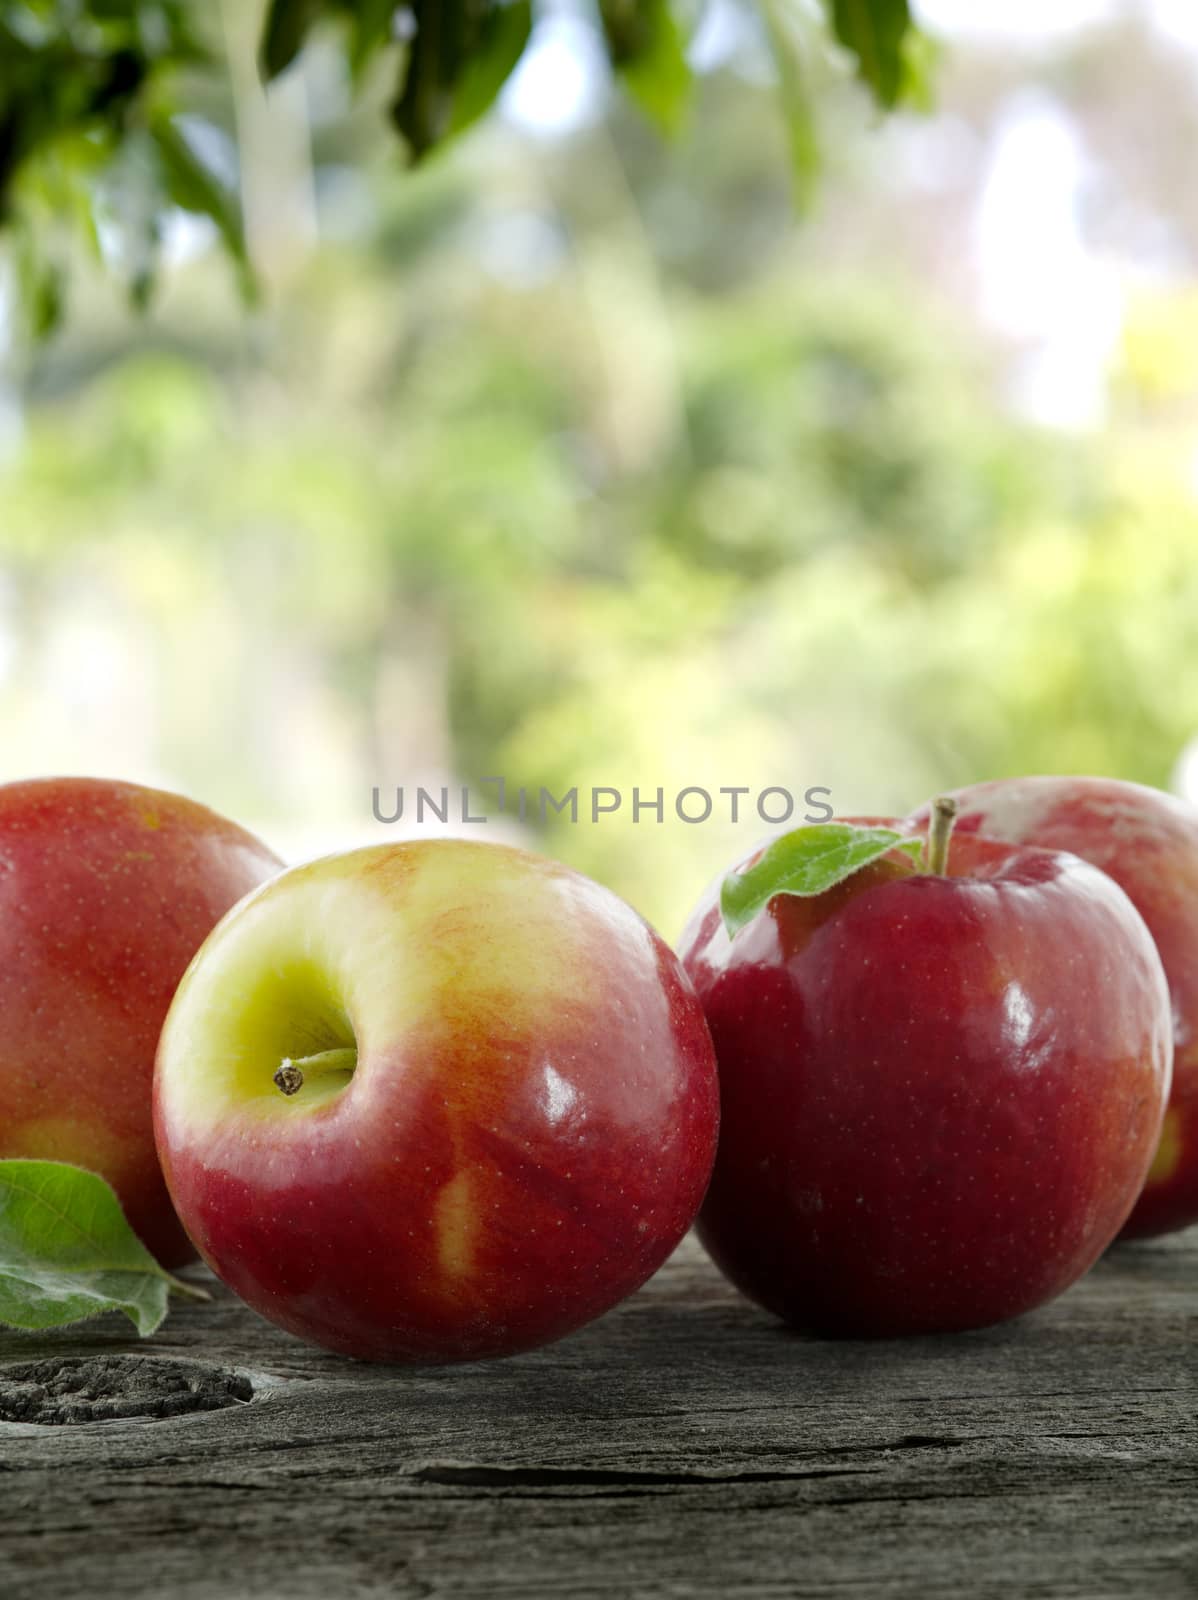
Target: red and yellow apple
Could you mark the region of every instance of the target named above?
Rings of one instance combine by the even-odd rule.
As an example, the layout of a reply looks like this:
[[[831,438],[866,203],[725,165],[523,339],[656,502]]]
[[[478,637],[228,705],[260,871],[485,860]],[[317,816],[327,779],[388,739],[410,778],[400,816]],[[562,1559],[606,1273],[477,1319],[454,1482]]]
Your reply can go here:
[[[258,1312],[298,1336],[358,1358],[435,1363],[512,1354],[572,1332],[639,1286],[669,1254],[691,1224],[710,1176],[719,1114],[712,1047],[700,1006],[675,957],[643,920],[613,894],[564,866],[513,847],[439,839],[368,848],[291,869],[242,904],[210,935],[180,987],[161,1036],[155,1084],[157,1144],[177,1211],[210,1267]]]
[[[1005,845],[966,835],[928,867],[893,848],[822,893],[776,892],[731,936],[721,914],[719,884],[701,901],[682,938],[681,955],[707,1015],[717,1055],[722,1097],[721,1144],[697,1231],[714,1260],[743,1292],[795,1325],[822,1333],[868,1337],[964,1330],[1012,1317],[1056,1295],[1086,1271],[1122,1226],[1143,1182],[1159,1133],[1170,1076],[1171,1036],[1167,985],[1151,936],[1128,898],[1108,876],[1071,855]],[[765,858],[760,849],[737,869],[737,880]]]
[[[1142,1193],[1121,1234],[1126,1238],[1160,1234],[1198,1222],[1198,812],[1181,800],[1146,786],[1104,778],[1034,776],[982,783],[956,792],[960,830],[1010,842],[1072,852],[1106,872],[1126,891],[1152,933],[1169,982],[1172,1004],[1174,1047],[1173,1085],[1158,1147]],[[926,819],[926,809],[912,820],[916,825]]]
[[[161,1263],[175,1266],[195,1255],[171,1207],[155,1153],[151,1111],[152,1074],[158,1034],[178,981],[204,937],[237,900],[279,869],[278,859],[257,839],[209,809],[177,795],[126,783],[87,778],[53,778],[0,785],[0,1156],[61,1160],[98,1172],[112,1184],[134,1229]]]

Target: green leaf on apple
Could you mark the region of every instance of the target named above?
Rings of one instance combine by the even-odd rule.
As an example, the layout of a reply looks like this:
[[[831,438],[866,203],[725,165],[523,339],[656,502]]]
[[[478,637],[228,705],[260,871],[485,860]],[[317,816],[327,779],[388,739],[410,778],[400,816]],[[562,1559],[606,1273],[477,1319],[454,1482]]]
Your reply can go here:
[[[62,1326],[115,1310],[128,1316],[143,1338],[155,1332],[165,1318],[169,1293],[206,1300],[207,1293],[164,1272],[132,1230],[110,1185],[99,1175],[65,1163],[39,1160],[0,1159],[0,1324],[34,1332]]]
[[[777,838],[747,871],[728,873],[721,886],[720,911],[730,939],[757,916],[776,895],[785,893],[802,897],[818,896],[895,848],[918,860],[923,853],[923,841],[888,828],[829,822],[799,828]]]

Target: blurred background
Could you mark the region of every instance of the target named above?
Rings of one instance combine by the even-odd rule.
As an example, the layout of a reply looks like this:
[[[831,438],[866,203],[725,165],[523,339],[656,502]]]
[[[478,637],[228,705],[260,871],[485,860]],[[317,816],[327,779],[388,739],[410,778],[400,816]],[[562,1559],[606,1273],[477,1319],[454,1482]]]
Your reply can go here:
[[[292,859],[410,831],[413,789],[504,774],[509,786],[665,788],[666,817],[489,824],[598,876],[674,936],[702,885],[764,831],[757,816],[690,827],[669,813],[669,797],[684,786],[827,787],[838,812],[902,813],[940,787],[1025,771],[1107,773],[1198,794],[1198,11],[1188,0],[925,0],[915,10],[940,47],[934,111],[881,118],[845,74],[819,85],[824,174],[802,215],[762,42],[733,0],[708,4],[691,50],[699,92],[675,139],[665,141],[611,85],[593,28],[579,8],[548,6],[495,115],[425,167],[409,174],[373,103],[352,100],[338,54],[315,48],[267,96],[253,72],[255,6],[213,6],[233,67],[229,103],[211,106],[207,129],[237,129],[248,236],[265,291],[247,310],[211,229],[181,212],[168,219],[165,272],[149,311],[136,315],[110,273],[79,271],[65,327],[43,345],[21,336],[9,290],[0,319],[0,714],[4,777],[91,771],[184,790],[247,823]],[[402,826],[372,820],[374,787],[410,797]]]

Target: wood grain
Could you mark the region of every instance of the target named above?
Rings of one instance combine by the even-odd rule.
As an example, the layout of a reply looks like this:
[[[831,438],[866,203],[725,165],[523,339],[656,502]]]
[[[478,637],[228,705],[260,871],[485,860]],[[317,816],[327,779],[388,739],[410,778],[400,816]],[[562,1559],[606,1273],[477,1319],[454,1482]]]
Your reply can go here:
[[[1198,1229],[1172,1240],[1121,1248],[1062,1300],[1019,1322],[964,1336],[886,1344],[817,1342],[793,1335],[734,1295],[690,1240],[651,1284],[601,1322],[555,1347],[504,1362],[418,1371],[366,1367],[309,1349],[263,1323],[216,1285],[211,1305],[178,1307],[159,1336],[139,1348],[116,1317],[55,1335],[0,1334],[0,1409],[38,1402],[42,1421],[0,1422],[0,1594],[8,1600],[117,1597],[456,1600],[575,1600],[585,1597],[852,1597],[988,1597],[1187,1600],[1198,1594]],[[60,1401],[72,1417],[46,1421]]]

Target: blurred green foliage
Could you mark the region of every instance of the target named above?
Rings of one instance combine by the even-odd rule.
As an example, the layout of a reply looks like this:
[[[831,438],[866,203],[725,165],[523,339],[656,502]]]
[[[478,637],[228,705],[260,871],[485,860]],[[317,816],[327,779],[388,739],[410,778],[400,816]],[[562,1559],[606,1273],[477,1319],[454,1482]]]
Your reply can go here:
[[[107,765],[172,782],[271,831],[313,826],[328,849],[369,819],[371,787],[504,776],[533,790],[604,784],[672,795],[683,786],[828,786],[841,813],[903,812],[939,787],[1015,772],[1084,770],[1163,784],[1198,720],[1192,641],[1198,606],[1198,532],[1185,427],[1195,385],[1167,326],[1193,326],[1192,301],[1170,314],[1157,300],[1130,329],[1108,434],[1072,441],[1016,423],[997,406],[990,354],[898,268],[850,273],[790,225],[787,151],[771,103],[729,68],[704,83],[694,132],[668,151],[627,110],[550,144],[502,126],[407,179],[340,157],[353,126],[316,127],[325,242],[300,250],[256,317],[233,319],[209,254],[177,269],[147,321],[122,319],[110,283],[91,282],[67,337],[31,356],[21,387],[26,427],[0,472],[0,720],[24,768]],[[542,843],[624,893],[672,935],[706,879],[764,831],[751,813],[740,825],[633,822],[625,809],[597,826],[549,816]]]

